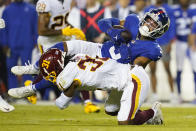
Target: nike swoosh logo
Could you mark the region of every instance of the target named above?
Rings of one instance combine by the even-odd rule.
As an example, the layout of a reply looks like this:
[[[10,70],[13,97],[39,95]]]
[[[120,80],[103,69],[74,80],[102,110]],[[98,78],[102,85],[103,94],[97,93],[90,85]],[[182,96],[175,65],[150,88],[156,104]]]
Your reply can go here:
[[[6,111],[10,111],[10,109],[8,108],[3,107]]]

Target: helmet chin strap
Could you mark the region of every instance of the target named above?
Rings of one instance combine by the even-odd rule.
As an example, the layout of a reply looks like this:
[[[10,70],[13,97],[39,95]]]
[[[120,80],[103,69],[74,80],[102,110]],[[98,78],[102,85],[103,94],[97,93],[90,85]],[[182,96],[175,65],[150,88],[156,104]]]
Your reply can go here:
[[[140,26],[139,29],[140,34],[143,36],[149,37],[149,28],[148,27],[144,25],[145,26]]]

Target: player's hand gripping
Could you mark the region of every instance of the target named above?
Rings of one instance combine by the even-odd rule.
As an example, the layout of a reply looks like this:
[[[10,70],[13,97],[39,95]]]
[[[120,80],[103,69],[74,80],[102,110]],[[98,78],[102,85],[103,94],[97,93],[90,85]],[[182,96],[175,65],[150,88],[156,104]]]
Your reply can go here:
[[[113,41],[117,44],[125,43],[125,44],[129,42],[131,39],[131,34],[126,29],[112,28],[108,30],[107,33],[110,37],[112,41]]]

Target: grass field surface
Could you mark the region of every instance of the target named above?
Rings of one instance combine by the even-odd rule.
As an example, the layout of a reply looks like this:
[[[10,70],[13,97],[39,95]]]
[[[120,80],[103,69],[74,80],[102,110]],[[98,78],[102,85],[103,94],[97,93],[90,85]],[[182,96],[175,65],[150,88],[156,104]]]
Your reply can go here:
[[[6,113],[0,112],[0,131],[196,131],[196,107],[178,107],[180,108],[166,107],[162,108],[164,119],[164,125],[149,125],[131,126],[133,125],[125,126],[119,126],[115,116],[109,116],[104,113],[103,106],[100,113],[92,114],[85,114],[83,110],[83,106],[79,104],[75,105],[70,105],[70,107],[65,110],[60,110],[56,107],[51,105],[45,106],[47,105],[15,105],[16,110],[10,113]]]

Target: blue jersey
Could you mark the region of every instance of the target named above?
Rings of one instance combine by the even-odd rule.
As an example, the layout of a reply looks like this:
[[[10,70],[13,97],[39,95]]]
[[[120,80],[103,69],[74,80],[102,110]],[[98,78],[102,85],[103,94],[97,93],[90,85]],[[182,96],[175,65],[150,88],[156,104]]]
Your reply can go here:
[[[116,60],[117,62],[125,64],[130,63],[130,55],[129,50],[127,45],[123,44],[119,45],[113,43],[115,42],[109,41],[105,42],[104,42],[102,47],[101,49],[102,57],[108,57]]]
[[[160,59],[162,55],[162,52],[160,47],[159,44],[154,41],[147,41],[141,40],[137,40],[134,42],[129,42],[128,45],[123,44],[119,45],[117,45],[110,41],[104,42],[101,50],[102,56],[103,57],[108,57],[116,60],[120,63],[124,63],[125,64],[129,63],[133,64],[135,59],[138,57],[142,56],[151,59],[152,61],[156,61]]]
[[[191,32],[191,26],[192,20],[191,20],[194,14],[195,13],[192,13],[193,10],[189,8],[187,10],[183,10],[179,5],[175,7],[174,8],[174,12],[176,27],[176,36],[177,40],[185,42],[187,42],[188,36]]]
[[[125,19],[124,28],[128,30],[131,34],[132,35],[132,39],[135,40],[137,36],[139,28],[139,19],[136,14],[130,14],[132,15],[128,15]],[[107,31],[107,30],[111,29],[114,25],[118,25],[120,24],[120,20],[116,18],[110,18],[106,19],[101,19],[98,23],[99,27],[102,31],[106,33]]]
[[[159,38],[158,37],[157,42],[161,45],[165,45],[169,43],[169,42],[175,38],[175,18],[173,14],[173,9],[167,4],[162,4],[162,5],[161,7],[157,7],[153,5],[151,5],[145,8],[144,12],[147,12],[151,10],[151,9],[160,8],[164,8],[170,20],[170,26],[168,30]]]
[[[156,61],[159,60],[162,56],[162,51],[159,45],[156,41],[153,41],[139,40],[134,41],[136,42],[130,43],[129,52],[131,60],[132,61],[130,61],[132,65],[134,61],[137,57],[143,57],[141,56],[151,59],[152,61]]]

